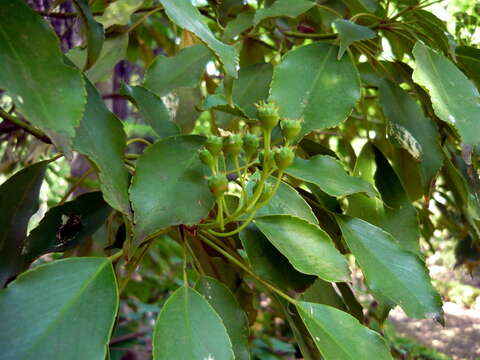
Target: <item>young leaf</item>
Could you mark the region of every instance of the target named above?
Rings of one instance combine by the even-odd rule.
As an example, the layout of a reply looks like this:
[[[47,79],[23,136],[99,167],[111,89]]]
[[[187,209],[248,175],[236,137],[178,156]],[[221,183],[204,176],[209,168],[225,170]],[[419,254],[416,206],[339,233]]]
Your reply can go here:
[[[349,269],[346,261],[339,251],[335,248],[331,239],[321,228],[302,219],[293,216],[285,215],[273,215],[256,219],[255,222],[258,227],[268,239],[290,262],[297,270],[306,274],[315,275],[327,281],[342,281],[349,278]]]
[[[147,70],[145,76],[144,87],[159,96],[164,96],[179,87],[196,87],[198,84],[207,64],[212,58],[211,54],[207,47],[201,44],[197,44],[183,49],[176,55],[171,57],[157,56],[154,61]]]
[[[102,24],[98,23],[94,18],[89,5],[88,0],[73,0],[82,21],[84,30],[86,34],[87,46],[87,60],[84,67],[84,71],[90,69],[95,63],[100,55],[103,46],[104,38],[104,30]]]
[[[359,219],[346,216],[338,215],[337,220],[346,243],[362,269],[369,287],[373,293],[377,293],[400,305],[409,317],[418,318],[430,317],[443,322],[443,315],[440,297],[431,284],[429,276],[424,264],[418,256],[406,250],[402,249],[395,239],[388,233],[369,223]]]
[[[401,145],[415,157],[414,153],[418,151],[416,144],[420,145],[420,153],[418,158],[421,162],[422,175],[424,182],[423,186],[429,188],[431,180],[436,176],[441,167],[443,162],[443,158],[437,126],[431,119],[425,117],[421,108],[412,97],[397,85],[387,80],[381,80],[379,88],[379,99],[384,113],[390,124],[390,129],[398,129],[398,131],[391,131],[391,135],[393,135]]]
[[[131,86],[124,84],[121,91],[129,97],[134,103],[142,114],[144,119],[161,138],[177,135],[181,132],[178,127],[171,119],[168,110],[160,97],[142,86]]]
[[[236,49],[232,46],[227,45],[217,40],[207,25],[203,22],[202,17],[198,9],[194,7],[190,1],[160,0],[168,17],[179,26],[193,33],[207,45],[215,54],[223,66],[226,74],[236,79],[237,75],[238,55]]]
[[[187,287],[182,287],[175,291],[163,306],[156,322],[153,337],[153,360],[174,359],[220,359],[231,360],[235,358],[227,331],[220,317],[208,302],[194,289]]]
[[[79,123],[83,113],[86,101],[84,87],[80,71],[64,64],[59,46],[59,42],[51,27],[22,0],[13,0],[0,2],[0,57],[2,68],[0,72],[0,88],[4,89],[12,96],[17,108],[34,125],[42,129],[60,150],[69,153],[72,140],[75,134],[75,128]],[[18,39],[21,33],[21,41]]]
[[[117,1],[110,3],[105,9],[102,16],[96,17],[96,20],[103,25],[105,29],[113,25],[126,25],[129,23],[130,17],[134,12],[142,6],[144,0],[117,0]]]
[[[343,166],[339,161],[329,156],[322,155],[318,155],[306,160],[297,157],[292,165],[286,171],[289,175],[304,181],[310,182],[318,186],[323,191],[329,195],[337,197],[342,197],[356,193],[364,193],[373,198],[377,193],[371,184],[358,177],[348,175]]]
[[[224,285],[216,279],[209,277],[202,277],[195,283],[195,290],[202,294],[207,301],[213,308],[221,318],[225,326],[230,339],[232,343],[233,350],[236,360],[249,360],[250,358],[248,339],[249,333],[249,325],[247,317],[237,300],[230,290]]]
[[[191,225],[197,224],[201,219],[207,216],[214,203],[214,198],[207,187],[205,167],[200,161],[198,155],[198,150],[203,146],[204,138],[196,135],[186,135],[167,138],[149,147],[141,158],[137,161],[136,174],[133,179],[130,191],[130,196],[135,216],[135,230],[137,241],[141,242],[147,236],[167,227],[180,224]]]
[[[87,157],[95,164],[100,180],[100,184],[105,200],[114,208],[128,215],[132,214],[131,213],[128,197],[129,175],[123,163],[125,143],[125,134],[121,123],[115,115],[108,110],[101,96],[93,85],[86,79],[86,85],[88,96],[88,100],[85,113],[74,140],[74,149]]]
[[[450,61],[421,42],[417,42],[414,48],[413,52],[415,59],[416,67],[413,74],[413,80],[420,85],[424,87],[429,91],[434,111],[439,118],[448,123],[458,130],[464,143],[473,145],[480,143],[480,93],[468,78]]]
[[[2,359],[8,360],[29,359],[47,359],[51,360],[70,359],[80,360],[87,359],[104,359],[118,307],[118,294],[116,280],[111,263],[108,259],[83,257],[60,260],[39,266],[21,275],[5,289],[0,290],[0,315],[2,319],[0,326],[0,346],[2,350]]]
[[[253,270],[258,276],[271,282],[284,289],[292,289],[302,291],[314,281],[315,277],[307,275],[297,271],[290,263],[287,258],[274,247],[258,228],[255,224],[249,224],[246,228],[241,231],[239,236]]]
[[[291,50],[283,58],[282,62],[275,68],[271,88],[271,99],[279,104],[281,116],[291,118],[303,118],[301,137],[311,131],[335,126],[345,120],[360,97],[360,85],[358,72],[349,57],[344,57],[339,61],[335,58],[339,47],[327,44],[315,43]]]
[[[39,193],[48,163],[48,161],[43,161],[27,167],[21,170],[12,176],[0,186],[0,230],[0,259],[0,287],[3,287],[8,280],[22,270],[22,257],[21,255],[23,242],[27,232],[27,228],[30,218],[38,209],[39,204],[38,199]]]
[[[314,2],[306,0],[297,0],[293,2],[290,0],[277,0],[272,4],[268,7],[262,8],[257,10],[254,17],[254,24],[255,26],[264,20],[269,18],[280,17],[290,17],[294,18],[306,12],[314,6],[316,6]]]
[[[369,28],[368,27],[356,24],[348,20],[339,19],[334,22],[337,29],[339,35],[340,43],[339,51],[337,57],[338,60],[340,60],[345,52],[349,45],[356,41],[360,41],[365,40],[372,39],[376,37],[376,33]]]
[[[297,303],[297,307],[298,311],[316,344],[318,348],[325,360],[371,360],[373,355],[376,360],[391,360],[392,357],[384,339],[377,333],[362,325],[352,316],[338,309],[325,305],[301,301]]]
[[[24,266],[26,267],[41,255],[51,252],[63,252],[78,245],[85,239],[93,235],[98,228],[103,224],[112,210],[110,206],[103,200],[101,192],[90,192],[78,196],[75,200],[50,208],[37,227],[32,230],[25,241],[24,248],[22,252],[24,256]]]

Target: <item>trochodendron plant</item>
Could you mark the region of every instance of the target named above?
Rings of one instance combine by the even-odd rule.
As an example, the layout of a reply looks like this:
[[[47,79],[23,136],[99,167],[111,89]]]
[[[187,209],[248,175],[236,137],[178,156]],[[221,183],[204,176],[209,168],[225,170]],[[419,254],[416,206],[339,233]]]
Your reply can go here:
[[[259,331],[260,298],[268,298],[277,315],[287,324],[304,359],[391,359],[394,354],[383,337],[383,324],[391,308],[399,305],[409,317],[443,320],[441,300],[431,283],[424,261],[435,230],[458,239],[458,262],[470,265],[478,256],[480,214],[478,164],[480,133],[480,51],[472,46],[473,32],[457,22],[458,43],[444,23],[428,10],[429,0],[263,0],[253,1],[231,0],[92,0],[50,1],[0,0],[0,147],[2,151],[0,198],[0,346],[3,359],[111,359],[119,338],[110,339],[130,317],[121,304],[134,302],[161,307],[152,332],[148,331],[153,359],[223,360],[252,358],[250,331]],[[29,221],[37,212],[42,184],[50,188],[49,208],[40,219]],[[84,171],[71,176],[59,170],[84,159]],[[352,283],[352,271],[363,273],[363,283]],[[119,69],[128,65],[130,70],[119,77]],[[134,114],[126,119],[122,107]]]

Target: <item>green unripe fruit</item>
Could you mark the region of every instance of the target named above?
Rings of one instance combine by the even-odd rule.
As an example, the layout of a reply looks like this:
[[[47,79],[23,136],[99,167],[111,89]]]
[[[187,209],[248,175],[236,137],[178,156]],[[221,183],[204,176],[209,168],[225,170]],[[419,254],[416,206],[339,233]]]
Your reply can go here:
[[[301,130],[301,124],[299,120],[287,119],[282,119],[281,124],[282,134],[286,141],[293,141],[299,134]]]
[[[223,150],[224,154],[228,155],[235,156],[239,155],[242,149],[243,142],[242,138],[239,134],[235,134],[229,136],[224,139],[223,144]]]
[[[257,151],[259,146],[259,139],[256,135],[252,134],[245,134],[243,138],[243,148],[245,152],[247,158],[251,158]]]
[[[280,117],[278,111],[279,110],[275,103],[269,102],[260,101],[259,103],[255,104],[257,111],[257,117],[260,122],[262,127],[267,131],[271,131],[278,124]]]
[[[222,138],[217,136],[211,135],[209,135],[206,140],[205,145],[206,149],[210,152],[213,157],[217,157],[221,154],[223,146],[223,142]]]
[[[290,148],[286,147],[282,147],[275,150],[275,156],[274,154],[275,163],[277,166],[279,170],[283,170],[287,168],[293,163],[295,155],[294,151]]]
[[[212,168],[215,166],[215,160],[211,153],[207,150],[208,149],[203,148],[198,151],[198,152],[200,160],[202,163]]]
[[[217,198],[223,195],[228,189],[228,180],[224,174],[216,174],[207,178],[208,180],[208,185],[210,190],[213,194]]]

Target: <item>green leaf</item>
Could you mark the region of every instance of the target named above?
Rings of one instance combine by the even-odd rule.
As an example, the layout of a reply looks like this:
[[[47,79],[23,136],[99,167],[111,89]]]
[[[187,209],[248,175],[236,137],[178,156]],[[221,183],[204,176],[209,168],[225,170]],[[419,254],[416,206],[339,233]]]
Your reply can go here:
[[[89,6],[88,0],[73,0],[73,2],[76,7],[82,21],[85,33],[86,33],[87,51],[87,60],[83,70],[87,70],[91,68],[95,63],[99,57],[102,50],[104,39],[104,30],[102,24],[98,23],[94,18],[91,10]]]
[[[302,218],[313,224],[318,224],[318,220],[313,213],[311,208],[299,193],[293,188],[285,182],[281,182],[276,192],[267,204],[257,210],[255,218],[272,215],[291,215]],[[258,173],[253,175],[247,185],[247,194],[251,197],[253,194],[253,189],[255,185],[255,181],[259,181],[260,175]],[[271,177],[266,181],[274,186],[276,179]]]
[[[254,25],[256,26],[265,19],[279,17],[289,17],[294,18],[306,12],[314,6],[316,6],[314,2],[306,0],[297,0],[293,2],[290,0],[277,0],[272,4],[268,7],[262,8],[257,10],[255,14],[254,21]]]
[[[78,196],[75,200],[50,208],[37,227],[32,230],[25,241],[22,253],[24,256],[25,266],[31,264],[35,259],[44,254],[51,252],[63,252],[78,246],[81,242],[94,234],[106,220],[112,210],[110,206],[104,202],[101,192],[90,192]]]
[[[462,69],[464,70],[471,80],[475,82],[477,88],[480,88],[480,49],[472,47],[466,46],[457,46],[455,49],[456,61],[460,64]]]
[[[371,224],[360,219],[337,215],[337,221],[342,231],[343,237],[363,272],[368,285],[374,294],[378,293],[401,306],[409,317],[418,318],[430,317],[442,322],[443,316],[440,297],[431,284],[428,272],[422,260],[414,254],[402,248],[390,234]]]
[[[84,87],[81,75],[78,70],[64,64],[59,46],[59,42],[51,27],[22,0],[14,0],[0,2],[0,16],[2,20],[0,24],[0,63],[2,67],[0,74],[0,88],[4,89],[12,96],[17,108],[32,124],[42,129],[51,139],[58,149],[69,154],[72,139],[75,134],[75,128],[79,123],[83,113],[86,101]],[[18,39],[21,33],[21,41]],[[61,98],[61,106],[58,105]]]
[[[335,58],[339,47],[327,44],[315,43],[291,50],[283,58],[282,62],[275,67],[271,88],[271,99],[279,104],[281,116],[289,118],[303,118],[301,137],[314,130],[336,126],[347,118],[360,97],[360,87],[359,76],[350,58],[345,56],[339,61]]]
[[[260,63],[244,67],[239,70],[238,77],[233,83],[232,96],[234,103],[244,110],[247,115],[251,118],[256,118],[256,109],[254,105],[257,102],[268,98],[270,84],[272,80],[273,68],[271,64],[267,63]]]
[[[133,178],[130,195],[135,216],[135,230],[137,241],[141,242],[145,237],[170,226],[182,224],[189,225],[198,224],[202,218],[207,216],[214,203],[214,197],[210,192],[205,179],[206,171],[205,166],[200,162],[197,151],[203,146],[204,138],[196,135],[185,135],[167,138],[149,147],[141,158],[137,161],[136,174]]]
[[[341,296],[337,292],[334,287],[332,283],[325,281],[319,278],[317,278],[313,284],[299,297],[303,301],[331,306],[343,311],[348,311],[347,307],[344,302]]]
[[[248,115],[244,111],[244,110],[239,107],[235,104],[229,104],[227,98],[222,94],[214,94],[210,95],[207,95],[201,109],[205,110],[203,111],[210,110],[215,110],[223,112],[231,115],[248,119]]]
[[[187,134],[191,133],[194,128],[200,112],[196,109],[200,107],[202,99],[202,95],[201,91],[199,87],[191,88],[183,88],[179,88],[172,94],[175,102],[178,102],[178,106],[175,113],[174,120],[179,127],[182,133],[186,133]]]
[[[332,157],[323,155],[318,155],[306,160],[296,157],[293,164],[286,171],[289,175],[304,181],[310,182],[316,185],[323,191],[329,195],[337,197],[342,197],[356,193],[364,193],[373,198],[377,193],[371,184],[358,177],[348,175],[343,166],[340,162]]]
[[[360,41],[365,40],[372,39],[376,37],[376,33],[368,27],[356,24],[348,20],[339,19],[334,22],[334,24],[337,30],[340,41],[340,45],[338,54],[336,59],[340,60],[345,52],[349,45],[356,41]]]
[[[222,39],[227,42],[231,40],[253,26],[254,12],[250,11],[246,11],[241,13],[234,19],[228,22],[224,30],[223,34]]]
[[[39,204],[38,197],[48,163],[48,161],[43,161],[27,167],[14,174],[0,186],[0,230],[0,256],[2,260],[0,263],[0,287],[3,287],[8,280],[17,274],[22,270],[23,262],[21,254],[23,242],[27,232],[27,227],[31,216],[38,210]]]
[[[295,269],[306,274],[315,275],[327,281],[342,281],[349,278],[349,270],[346,260],[334,246],[332,241],[328,235],[322,229],[317,226],[297,217],[286,215],[273,215],[256,219],[255,223],[262,232],[277,249],[288,259]]]
[[[117,0],[117,1],[110,3],[106,8],[102,15],[103,16],[96,17],[96,20],[104,26],[105,29],[113,25],[126,25],[130,22],[130,17],[136,10],[140,8],[144,1],[145,0]]]
[[[60,260],[39,266],[21,275],[6,289],[0,290],[0,315],[2,319],[0,324],[2,356],[4,360],[33,359],[47,359],[51,360],[70,359],[74,360],[95,359],[104,359],[118,307],[118,294],[116,280],[111,262],[105,258],[91,258],[85,257]]]
[[[146,71],[144,85],[147,89],[159,96],[163,96],[180,87],[196,87],[198,84],[207,64],[211,59],[211,53],[204,45],[198,44],[183,49],[175,56],[169,57],[161,56],[157,56],[152,64]]]
[[[316,344],[318,348],[325,360],[371,360],[373,355],[376,360],[391,360],[392,358],[389,350],[383,338],[379,334],[360,324],[357,319],[342,311],[330,306],[301,301],[297,303],[297,307],[298,311]]]
[[[262,278],[268,280],[284,289],[292,289],[302,291],[313,282],[315,278],[297,271],[290,263],[287,258],[278,251],[269,241],[257,227],[255,224],[249,224],[246,228],[241,231],[239,236],[250,263],[255,273]]]
[[[174,359],[184,360],[199,359],[220,359],[231,360],[235,358],[227,331],[220,317],[206,300],[194,289],[187,287],[181,287],[173,293],[164,305],[157,319],[153,335],[153,360]]]
[[[222,64],[226,73],[236,79],[237,75],[238,55],[236,49],[232,46],[227,45],[217,40],[207,25],[203,22],[201,14],[196,7],[194,7],[190,1],[160,0],[161,3],[164,7],[166,13],[170,20],[179,26],[193,33],[209,47],[214,53]]]
[[[415,58],[416,67],[413,73],[413,80],[420,85],[426,88],[429,92],[435,113],[439,118],[448,123],[458,130],[462,138],[464,143],[473,145],[480,143],[480,123],[478,120],[480,117],[480,94],[476,88],[472,83],[454,64],[444,57],[428,47],[421,42],[417,42],[413,51]]]
[[[379,87],[379,99],[384,113],[390,124],[390,134],[397,139],[398,143],[420,162],[424,188],[429,188],[432,180],[438,173],[443,163],[443,158],[437,126],[432,120],[424,116],[423,112],[419,104],[409,95],[397,85],[387,80],[381,80]]]
[[[84,73],[91,82],[94,83],[105,80],[113,71],[116,64],[125,57],[127,50],[129,40],[128,33],[125,33],[113,36],[106,39],[104,43],[99,57],[93,66]],[[67,52],[66,56],[79,68],[83,68],[86,61],[87,54],[87,50],[80,47],[76,47]]]
[[[226,286],[214,278],[208,277],[202,277],[195,283],[195,288],[207,301],[213,308],[221,318],[226,328],[228,334],[231,341],[235,359],[240,360],[246,360],[250,359],[248,339],[249,333],[249,325],[247,317],[245,313],[232,293]]]
[[[131,213],[128,197],[129,175],[124,165],[125,134],[121,123],[117,117],[107,109],[101,96],[93,85],[86,79],[86,85],[88,96],[88,100],[83,120],[77,130],[77,134],[74,140],[74,149],[84,155],[94,163],[100,180],[100,186],[106,201],[114,208],[128,215],[132,214]]]
[[[123,84],[121,92],[129,96],[141,113],[144,119],[161,138],[178,135],[180,131],[178,127],[171,119],[168,111],[161,98],[149,90],[142,86],[130,86],[126,84]]]

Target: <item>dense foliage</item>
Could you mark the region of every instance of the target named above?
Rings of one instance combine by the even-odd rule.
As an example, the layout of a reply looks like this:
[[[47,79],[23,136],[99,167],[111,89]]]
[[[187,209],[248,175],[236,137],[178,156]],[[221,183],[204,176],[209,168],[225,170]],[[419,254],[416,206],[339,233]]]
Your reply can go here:
[[[480,259],[480,183],[478,170],[480,150],[480,51],[472,45],[480,6],[457,14],[453,36],[444,23],[427,9],[431,1],[403,0],[257,0],[92,0],[50,1],[0,0],[0,152],[0,199],[0,345],[3,359],[126,359],[138,345],[155,359],[270,359],[296,355],[308,359],[390,359],[398,355],[384,335],[384,323],[390,310],[398,305],[412,318],[430,318],[443,323],[442,300],[432,285],[424,260],[433,245],[430,239],[439,234],[457,239],[457,263],[471,269]]]

